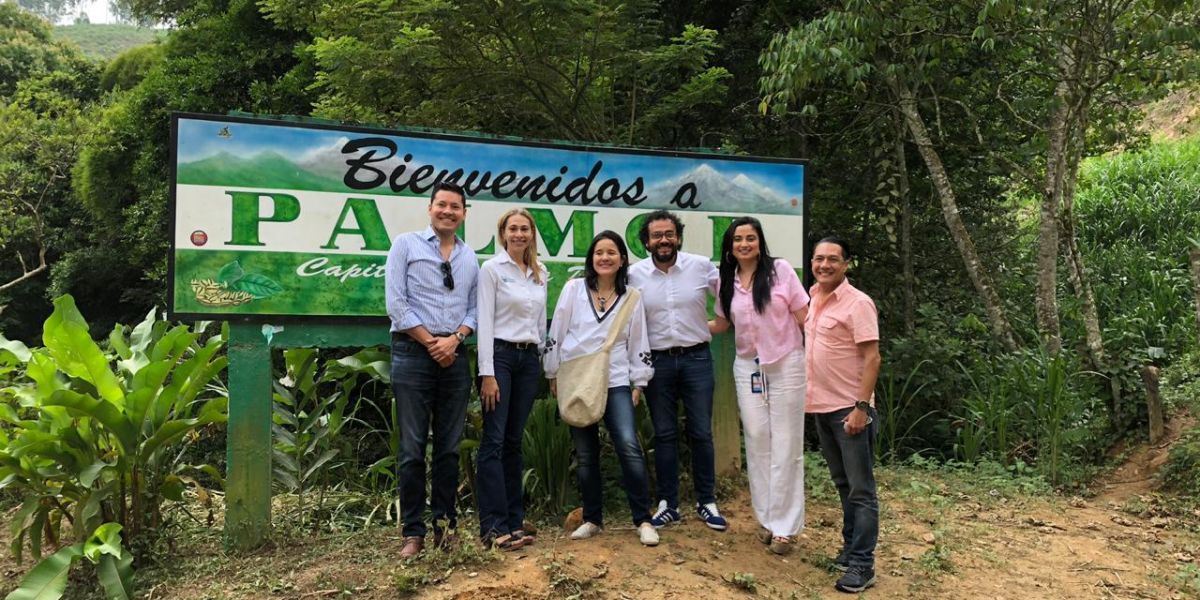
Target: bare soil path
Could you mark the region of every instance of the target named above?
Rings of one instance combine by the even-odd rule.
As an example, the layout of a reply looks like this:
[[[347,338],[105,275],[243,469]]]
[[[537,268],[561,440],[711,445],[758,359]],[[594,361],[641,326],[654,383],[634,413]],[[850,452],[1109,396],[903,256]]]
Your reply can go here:
[[[826,568],[839,540],[840,515],[835,496],[817,465],[811,465],[807,528],[792,556],[775,557],[757,539],[746,492],[721,505],[731,524],[729,532],[712,532],[694,517],[664,530],[660,547],[641,547],[633,528],[614,514],[605,533],[588,541],[570,541],[559,527],[542,529],[537,544],[510,555],[485,551],[465,539],[452,552],[430,551],[407,565],[395,560],[401,535],[393,528],[376,528],[355,533],[281,534],[274,546],[251,554],[225,555],[220,551],[219,529],[196,529],[181,538],[167,560],[139,571],[138,597],[149,600],[316,599],[328,598],[385,599],[412,597],[445,600],[610,599],[827,598],[846,597],[832,589],[836,576]],[[877,558],[878,585],[864,595],[883,598],[1073,599],[1116,598],[1200,598],[1200,511],[1152,493],[1153,474],[1165,449],[1136,448],[1110,479],[1117,482],[1089,499],[1056,496],[1030,479],[1013,479],[998,471],[908,467],[880,469],[881,535]],[[0,560],[0,596],[11,589],[30,564],[17,566],[6,556]],[[91,593],[72,592],[71,597],[94,597]]]

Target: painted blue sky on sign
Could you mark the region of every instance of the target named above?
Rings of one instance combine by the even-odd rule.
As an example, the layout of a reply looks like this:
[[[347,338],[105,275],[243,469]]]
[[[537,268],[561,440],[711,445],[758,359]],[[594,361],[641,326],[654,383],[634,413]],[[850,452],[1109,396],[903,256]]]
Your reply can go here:
[[[180,166],[223,155],[248,161],[267,152],[284,158],[299,169],[338,182],[346,169],[345,160],[361,153],[343,154],[340,150],[348,140],[370,137],[387,137],[398,146],[395,158],[372,165],[387,172],[410,153],[409,172],[418,165],[431,164],[439,168],[500,172],[509,169],[522,175],[565,178],[586,177],[596,161],[604,162],[596,182],[616,177],[626,186],[640,175],[650,200],[639,208],[669,207],[664,203],[683,182],[694,182],[701,191],[701,199],[721,198],[719,207],[708,201],[699,210],[799,214],[803,206],[803,164],[724,159],[718,156],[684,157],[604,151],[580,150],[465,140],[448,140],[387,133],[355,132],[299,127],[282,122],[278,125],[180,118],[178,124],[177,160]]]

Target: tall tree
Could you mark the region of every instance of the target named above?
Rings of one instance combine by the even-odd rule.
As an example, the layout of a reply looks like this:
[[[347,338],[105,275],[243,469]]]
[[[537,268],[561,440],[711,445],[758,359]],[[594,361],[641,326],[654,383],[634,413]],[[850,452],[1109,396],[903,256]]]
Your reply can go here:
[[[985,264],[962,217],[956,188],[929,125],[919,93],[927,92],[933,97],[925,101],[939,111],[938,97],[963,97],[961,70],[967,64],[984,62],[979,55],[985,51],[969,42],[969,35],[956,34],[976,12],[965,3],[930,3],[887,0],[880,2],[849,0],[839,9],[776,36],[763,54],[764,76],[760,85],[766,97],[761,109],[783,112],[804,98],[807,90],[833,81],[868,95],[869,102],[890,107],[904,123],[909,141],[915,145],[941,204],[944,220],[987,316],[992,333],[1006,348],[1016,349],[1017,341],[990,271]],[[815,112],[816,106],[804,105],[802,110]]]

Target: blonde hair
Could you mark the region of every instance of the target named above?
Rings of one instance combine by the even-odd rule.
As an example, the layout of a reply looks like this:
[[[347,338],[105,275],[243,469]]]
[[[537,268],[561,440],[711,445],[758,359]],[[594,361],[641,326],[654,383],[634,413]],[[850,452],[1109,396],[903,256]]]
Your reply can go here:
[[[508,221],[512,216],[522,216],[530,223],[531,235],[522,257],[526,265],[532,269],[533,277],[536,283],[541,284],[541,266],[538,260],[537,236],[538,232],[536,224],[530,212],[523,208],[514,208],[504,213],[498,220],[498,238],[502,247],[507,251],[507,240],[505,234]]]

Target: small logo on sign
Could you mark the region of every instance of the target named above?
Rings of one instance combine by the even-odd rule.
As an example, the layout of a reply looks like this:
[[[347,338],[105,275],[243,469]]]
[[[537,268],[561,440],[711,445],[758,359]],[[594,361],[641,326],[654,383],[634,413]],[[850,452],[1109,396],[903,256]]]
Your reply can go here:
[[[196,246],[203,246],[207,243],[208,239],[207,233],[201,230],[197,230],[191,233],[191,242]]]

